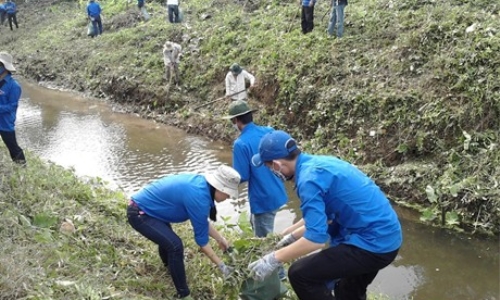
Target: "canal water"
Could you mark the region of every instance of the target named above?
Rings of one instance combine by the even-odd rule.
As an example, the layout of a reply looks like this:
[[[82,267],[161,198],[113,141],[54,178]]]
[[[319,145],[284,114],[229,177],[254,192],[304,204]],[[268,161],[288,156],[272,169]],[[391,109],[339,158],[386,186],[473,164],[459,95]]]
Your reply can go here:
[[[76,94],[44,88],[22,80],[23,92],[18,111],[17,134],[20,146],[44,159],[74,170],[77,175],[99,177],[108,182],[110,187],[131,194],[153,179],[169,174],[181,172],[205,172],[223,163],[231,164],[231,145],[210,140],[206,138],[187,134],[182,130],[143,119],[137,116],[118,112],[111,106],[101,101],[86,99]],[[499,240],[485,240],[456,235],[420,224],[416,215],[411,211],[396,207],[404,230],[404,244],[395,262],[380,272],[369,288],[372,293],[388,295],[392,299],[437,300],[500,300]],[[280,231],[300,218],[299,202],[289,185],[290,202],[277,214],[276,231]],[[246,187],[242,188],[239,200],[223,202],[218,208],[220,214],[236,220],[240,213],[248,213]]]

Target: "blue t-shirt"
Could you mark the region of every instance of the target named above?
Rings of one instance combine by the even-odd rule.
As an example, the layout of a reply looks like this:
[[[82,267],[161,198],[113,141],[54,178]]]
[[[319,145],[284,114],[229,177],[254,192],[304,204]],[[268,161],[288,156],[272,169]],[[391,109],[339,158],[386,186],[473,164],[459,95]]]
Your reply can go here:
[[[16,116],[18,105],[21,95],[21,88],[17,81],[12,78],[11,74],[9,74],[2,80],[6,81],[0,89],[0,131],[7,131],[9,132],[14,131]]]
[[[4,8],[8,15],[9,14],[15,14],[17,11],[17,7],[15,3],[13,2],[5,2],[4,4]]]
[[[87,7],[87,10],[88,16],[92,17],[96,17],[100,16],[101,10],[101,8],[99,4],[95,2],[90,2]]]
[[[386,253],[399,249],[402,242],[402,235],[400,223],[397,215],[387,198],[377,185],[366,175],[357,168],[349,163],[334,157],[310,155],[303,153],[297,159],[295,178],[297,192],[301,202],[301,208],[306,227],[305,238],[316,243],[326,243],[330,237],[330,245],[349,244],[374,253]],[[333,221],[329,226],[328,221]]]
[[[251,163],[251,159],[254,154],[258,153],[258,146],[261,138],[267,133],[274,130],[270,127],[258,126],[251,122],[244,127],[239,137],[235,141],[233,145],[233,168],[241,175],[241,182],[248,182],[248,189],[250,208],[252,214],[268,213],[277,210],[287,202],[287,196],[284,183],[278,178],[266,167],[256,167]]]
[[[197,244],[202,247],[208,244],[209,240],[209,222],[208,220],[210,209],[215,205],[210,193],[210,186],[203,175],[195,174],[178,174],[164,177],[154,181],[146,186],[131,197],[140,209],[150,216],[169,223],[179,223],[190,220],[194,231],[194,237]]]

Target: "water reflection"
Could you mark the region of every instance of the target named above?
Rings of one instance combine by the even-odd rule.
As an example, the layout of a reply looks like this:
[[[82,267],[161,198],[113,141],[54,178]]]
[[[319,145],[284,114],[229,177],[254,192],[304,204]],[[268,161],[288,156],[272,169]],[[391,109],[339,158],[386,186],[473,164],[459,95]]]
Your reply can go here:
[[[100,177],[109,182],[113,188],[120,188],[130,195],[151,180],[170,173],[187,172],[203,172],[222,163],[231,164],[231,146],[188,135],[182,130],[165,126],[133,116],[115,113],[105,104],[84,99],[72,94],[48,90],[23,82],[23,97],[19,109],[17,126],[20,145],[43,158],[66,167],[73,167],[78,175]],[[407,210],[397,208],[404,230],[404,243],[399,255],[394,263],[380,272],[370,287],[371,291],[389,295],[391,299],[438,300],[456,299],[460,300],[499,299],[499,241],[485,241],[454,236],[443,231],[427,227],[415,222],[415,215]],[[297,221],[300,215],[299,202],[290,184],[286,183],[291,200],[277,215],[276,229],[279,231]],[[240,213],[246,213],[248,209],[246,199],[247,191],[243,186],[239,200],[223,202],[219,209],[220,215],[231,216],[235,222]]]

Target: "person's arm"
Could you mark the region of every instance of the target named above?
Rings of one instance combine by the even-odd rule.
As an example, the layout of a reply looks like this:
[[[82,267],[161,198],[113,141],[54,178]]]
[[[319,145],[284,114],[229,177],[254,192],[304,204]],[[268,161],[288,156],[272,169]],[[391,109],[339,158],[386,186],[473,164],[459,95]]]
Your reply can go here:
[[[209,236],[216,240],[219,246],[219,247],[222,251],[226,251],[229,247],[229,245],[227,241],[216,229],[210,222],[209,224]]]
[[[200,246],[201,251],[216,265],[218,266],[223,262],[218,256],[209,244],[206,245],[201,247]]]
[[[250,86],[253,86],[255,83],[255,77],[253,75],[246,71],[244,71],[244,74],[245,78],[249,80],[250,82]]]
[[[236,140],[233,146],[233,168],[239,173],[241,178],[240,182],[247,182],[250,177],[250,173],[251,151],[248,151],[241,141],[242,140]]]
[[[229,72],[226,76],[225,81],[226,96],[227,96],[231,95],[232,91],[230,89],[231,84],[230,82],[230,78],[231,74]]]
[[[14,84],[11,87],[7,96],[7,104],[0,104],[0,113],[2,113],[16,111],[21,94],[21,89],[18,85]]]
[[[302,226],[304,226],[305,223],[303,218],[297,222],[288,227],[280,233],[282,234],[280,235],[285,235],[290,233],[297,229],[298,228]]]

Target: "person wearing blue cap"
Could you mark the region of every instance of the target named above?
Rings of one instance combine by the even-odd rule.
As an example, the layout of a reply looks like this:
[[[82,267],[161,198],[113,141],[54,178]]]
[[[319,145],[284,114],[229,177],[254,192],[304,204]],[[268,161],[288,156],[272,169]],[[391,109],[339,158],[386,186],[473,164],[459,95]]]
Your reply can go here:
[[[291,285],[300,300],[317,300],[330,299],[343,300],[366,299],[367,286],[371,283],[379,271],[391,263],[396,257],[402,242],[401,226],[397,215],[387,198],[375,182],[353,165],[340,159],[330,156],[313,155],[302,153],[294,139],[285,131],[274,131],[267,134],[259,141],[259,153],[252,156],[252,163],[256,166],[265,165],[276,175],[283,180],[294,180],[297,193],[301,203],[302,219],[290,227],[290,233],[284,236],[277,245],[278,249],[249,264],[249,268],[255,280],[263,280],[283,263],[298,259],[289,267],[288,275]],[[323,248],[328,241],[329,247]],[[331,293],[332,286],[335,296]]]

